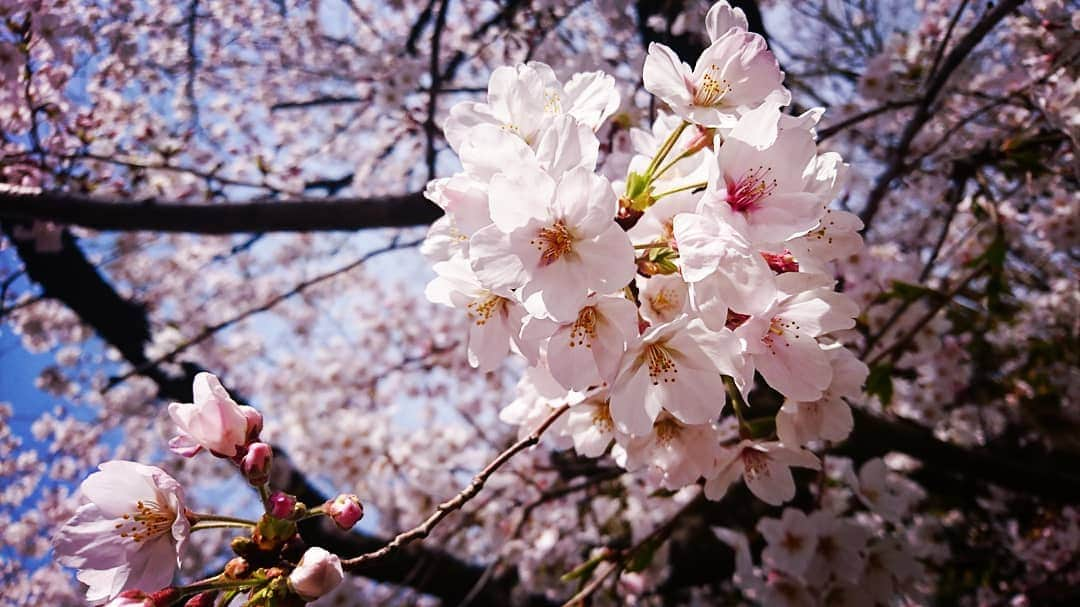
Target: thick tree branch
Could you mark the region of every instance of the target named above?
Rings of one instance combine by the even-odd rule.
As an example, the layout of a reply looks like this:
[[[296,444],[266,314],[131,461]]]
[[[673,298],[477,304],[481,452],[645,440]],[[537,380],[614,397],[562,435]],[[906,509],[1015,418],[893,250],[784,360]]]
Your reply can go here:
[[[299,198],[283,200],[234,203],[194,204],[149,200],[136,201],[94,197],[64,192],[25,193],[0,187],[0,220],[27,222],[36,220],[108,231],[145,231],[217,234],[287,231],[351,231],[369,228],[427,225],[442,215],[442,210],[427,200],[418,192],[403,195],[362,198]]]

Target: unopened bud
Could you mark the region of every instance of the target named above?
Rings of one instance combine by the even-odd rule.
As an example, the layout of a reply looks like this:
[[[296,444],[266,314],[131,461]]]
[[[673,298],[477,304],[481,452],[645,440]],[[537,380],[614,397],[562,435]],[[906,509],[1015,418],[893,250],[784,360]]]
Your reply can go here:
[[[263,425],[263,419],[261,413],[252,407],[248,406],[239,406],[240,410],[247,422],[246,431],[247,440],[249,443],[258,441]]]
[[[257,442],[250,445],[247,452],[244,456],[241,465],[242,472],[250,484],[254,486],[259,486],[266,482],[269,476],[273,455],[271,447],[267,443]]]
[[[230,546],[234,553],[240,556],[245,557],[251,556],[258,550],[258,546],[256,544],[250,537],[244,536],[237,536],[231,541]]]
[[[214,607],[215,600],[217,595],[217,591],[208,591],[197,594],[184,603],[184,607]]]
[[[167,587],[151,593],[149,597],[155,607],[169,607],[181,596],[180,591],[174,587]]]
[[[235,557],[228,562],[223,570],[225,577],[232,579],[242,579],[247,577],[250,572],[251,567],[248,561],[242,557]]]
[[[292,518],[297,502],[295,497],[284,492],[276,491],[269,498],[269,508],[268,513],[272,516],[282,519],[287,519]]]
[[[308,601],[313,601],[331,591],[339,585],[343,579],[344,575],[339,557],[319,547],[308,548],[300,562],[288,578],[289,586],[295,594]]]
[[[353,494],[342,494],[325,504],[324,509],[329,517],[333,520],[338,527],[344,530],[349,530],[363,517],[364,511],[363,506],[358,497]]]

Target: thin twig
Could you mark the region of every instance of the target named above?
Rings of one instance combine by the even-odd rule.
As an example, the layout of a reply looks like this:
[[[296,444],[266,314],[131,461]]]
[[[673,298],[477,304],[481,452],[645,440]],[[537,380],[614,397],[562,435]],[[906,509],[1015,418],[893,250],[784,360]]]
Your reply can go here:
[[[355,269],[371,259],[385,253],[418,245],[423,239],[414,240],[401,245],[396,236],[388,245],[371,251],[345,265],[302,281],[292,288],[273,297],[262,304],[248,309],[223,321],[205,327],[197,334],[166,353],[158,356],[109,381],[106,391],[135,375],[139,375],[166,362],[170,361],[183,352],[213,336],[218,332],[254,315],[263,312],[319,283]]]
[[[892,149],[888,165],[877,178],[860,216],[867,232],[891,184],[903,173],[911,144],[924,125],[932,118],[931,108],[952,74],[964,61],[973,50],[998,23],[1025,1],[1023,0],[1001,0],[983,16],[946,56],[941,63],[939,70],[928,79],[925,91],[912,116],[901,133],[899,141]]]
[[[555,410],[545,419],[526,437],[518,441],[502,452],[478,473],[462,491],[452,498],[440,504],[432,514],[419,525],[394,537],[388,544],[377,550],[342,561],[342,566],[351,569],[385,558],[409,543],[426,538],[437,525],[451,513],[461,508],[480,492],[488,479],[516,454],[538,443],[541,436],[559,417],[569,409],[569,404],[564,404]]]

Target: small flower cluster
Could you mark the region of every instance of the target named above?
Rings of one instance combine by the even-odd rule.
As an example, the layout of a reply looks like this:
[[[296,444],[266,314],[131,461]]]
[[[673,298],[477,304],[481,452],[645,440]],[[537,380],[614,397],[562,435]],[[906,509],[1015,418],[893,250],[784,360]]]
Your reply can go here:
[[[574,405],[557,427],[584,456],[610,453],[626,469],[656,467],[666,488],[677,489],[705,478],[706,495],[718,500],[738,476],[764,501],[778,505],[795,494],[790,466],[819,467],[817,457],[803,447],[810,441],[844,439],[853,424],[845,398],[858,394],[868,369],[838,342],[838,332],[852,328],[859,306],[835,289],[829,263],[861,249],[860,222],[853,214],[826,208],[840,186],[845,166],[837,153],[817,153],[814,131],[821,109],[794,116],[781,112],[790,99],[777,63],[761,36],[748,31],[744,13],[719,1],[705,17],[711,43],[692,69],[663,44],[652,44],[644,66],[643,83],[673,114],[660,113],[650,131],[632,135],[638,155],[631,159],[625,181],[613,184],[597,172],[600,144],[595,133],[620,105],[613,78],[598,72],[574,74],[564,85],[547,65],[536,63],[496,69],[489,83],[487,103],[461,103],[452,109],[444,130],[464,170],[429,184],[425,194],[447,212],[431,229],[423,249],[438,276],[426,288],[430,300],[463,310],[470,319],[468,353],[472,365],[491,371],[512,351],[529,362],[517,399],[501,416],[528,432],[558,404]],[[750,406],[770,389],[784,399],[778,414]],[[730,399],[735,417],[721,418]]]
[[[363,517],[363,507],[356,495],[341,495],[311,510],[292,496],[279,491],[271,493],[268,482],[273,450],[259,439],[263,418],[255,409],[237,404],[213,374],[199,373],[193,381],[194,403],[172,403],[168,410],[180,433],[168,443],[173,451],[190,458],[203,449],[234,463],[262,495],[266,513],[257,521],[193,512],[186,505],[184,490],[174,478],[158,467],[120,460],[105,462],[79,486],[84,503],[56,535],[53,547],[59,563],[78,570],[78,579],[88,586],[87,598],[93,605],[108,601],[108,607],[162,607],[183,604],[189,607],[210,606],[222,595],[226,604],[241,593],[248,593],[247,606],[302,605],[334,589],[345,577],[339,557],[317,547],[305,549],[297,530],[297,521],[325,514],[343,531],[351,528]],[[238,536],[230,543],[236,555],[220,574],[179,588],[171,585],[192,531],[230,526],[250,531],[250,536]]]

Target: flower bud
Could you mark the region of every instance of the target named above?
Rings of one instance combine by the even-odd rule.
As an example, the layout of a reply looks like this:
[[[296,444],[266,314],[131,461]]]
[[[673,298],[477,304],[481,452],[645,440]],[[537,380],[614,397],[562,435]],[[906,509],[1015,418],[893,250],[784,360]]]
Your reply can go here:
[[[150,594],[149,598],[155,607],[169,607],[181,597],[180,591],[174,587],[166,587]]]
[[[305,552],[300,562],[289,576],[288,581],[290,587],[295,594],[308,601],[312,601],[331,591],[339,585],[343,579],[344,575],[339,557],[319,547],[312,547]]]
[[[189,599],[184,605],[184,607],[214,607],[215,600],[217,595],[217,591],[208,591],[197,594]]]
[[[297,502],[296,497],[283,492],[277,491],[272,494],[269,498],[270,507],[268,512],[270,515],[280,519],[285,519],[292,518]]]
[[[256,544],[250,537],[244,536],[236,536],[231,541],[230,546],[234,553],[240,556],[245,557],[251,556],[258,550],[258,546]]]
[[[257,410],[250,406],[242,405],[239,408],[247,423],[246,430],[246,442],[250,444],[259,440],[259,436],[262,430],[263,424],[263,419],[261,414]]]
[[[242,460],[241,469],[245,477],[252,486],[259,486],[266,482],[268,478],[273,457],[272,449],[267,443],[257,442],[251,445]]]
[[[358,497],[353,494],[341,494],[325,504],[324,509],[329,517],[333,520],[338,527],[344,530],[349,530],[363,517],[364,511],[363,506]]]

